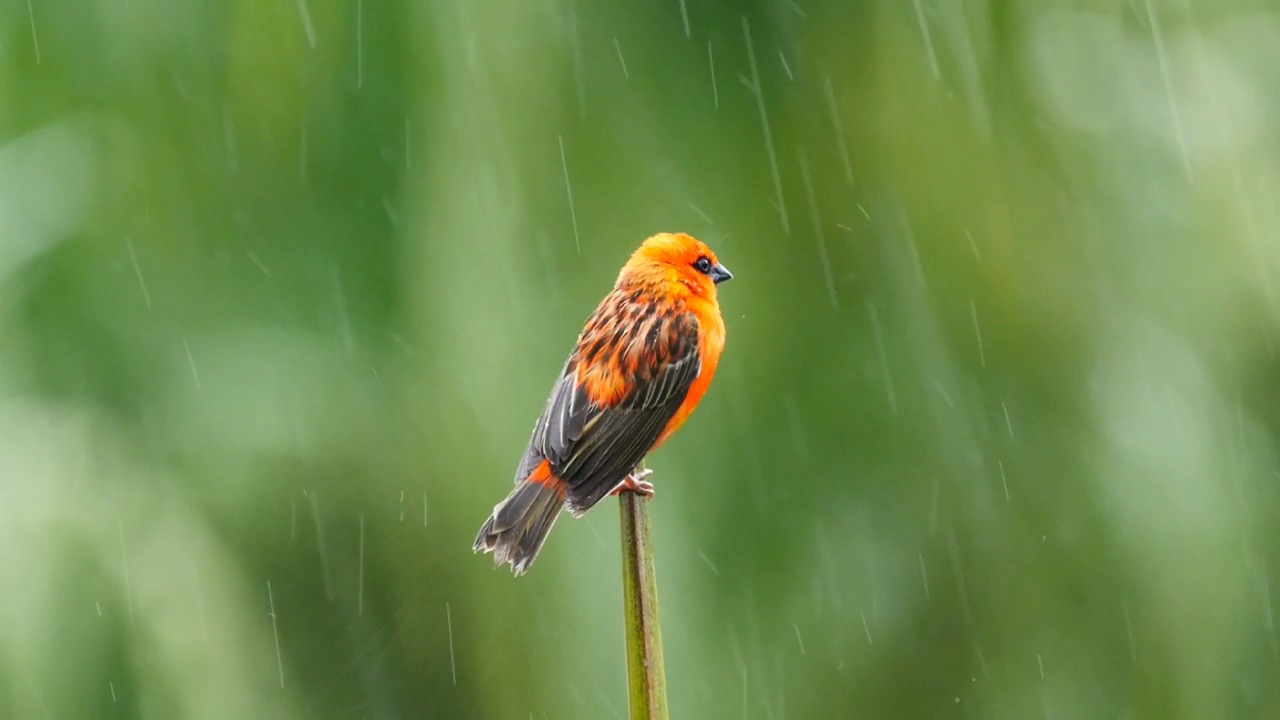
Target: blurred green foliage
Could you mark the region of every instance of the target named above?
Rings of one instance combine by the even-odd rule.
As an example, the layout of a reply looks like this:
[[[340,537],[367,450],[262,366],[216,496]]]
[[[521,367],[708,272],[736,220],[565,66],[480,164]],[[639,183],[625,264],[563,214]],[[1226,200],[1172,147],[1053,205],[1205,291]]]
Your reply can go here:
[[[654,517],[673,718],[1266,718],[1280,713],[1274,589],[1280,533],[1276,471],[1280,141],[1280,12],[1274,4],[1234,0],[1112,3],[966,0],[593,3],[577,2],[26,2],[0,8],[0,717],[11,718],[625,718],[617,510],[608,502],[580,521],[562,520],[532,574],[517,580],[469,551],[478,523],[507,490],[521,449],[576,332],[631,250],[651,232],[684,229],[710,242],[737,277],[720,292],[730,339],[717,383],[688,428],[656,456]]]

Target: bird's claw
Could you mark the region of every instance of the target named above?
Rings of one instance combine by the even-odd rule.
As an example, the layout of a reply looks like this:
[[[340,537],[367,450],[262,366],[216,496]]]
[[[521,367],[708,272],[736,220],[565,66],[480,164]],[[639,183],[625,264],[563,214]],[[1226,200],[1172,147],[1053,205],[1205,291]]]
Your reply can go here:
[[[645,479],[653,474],[653,470],[647,468],[630,474],[609,494],[612,496],[620,495],[623,491],[630,491],[645,498],[652,498],[655,493],[654,485]]]

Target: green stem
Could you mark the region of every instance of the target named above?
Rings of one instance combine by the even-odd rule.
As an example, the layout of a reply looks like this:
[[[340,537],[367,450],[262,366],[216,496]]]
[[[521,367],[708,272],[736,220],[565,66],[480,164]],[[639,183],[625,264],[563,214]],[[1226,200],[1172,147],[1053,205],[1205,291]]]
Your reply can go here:
[[[647,510],[647,499],[627,490],[620,494],[624,597],[630,716],[631,720],[667,720],[668,714],[655,568],[649,516]]]

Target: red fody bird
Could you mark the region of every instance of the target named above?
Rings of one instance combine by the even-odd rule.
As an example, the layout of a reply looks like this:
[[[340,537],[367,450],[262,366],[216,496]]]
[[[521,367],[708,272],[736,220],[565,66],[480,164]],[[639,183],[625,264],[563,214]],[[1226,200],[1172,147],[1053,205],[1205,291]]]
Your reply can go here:
[[[717,300],[717,285],[733,277],[704,243],[684,233],[661,233],[646,239],[622,269],[613,288],[590,317],[564,367],[538,420],[515,477],[516,488],[497,506],[479,531],[473,550],[493,553],[495,565],[510,564],[516,576],[528,571],[563,508],[578,518],[606,496],[629,490],[652,497],[651,470],[634,471],[647,454],[664,443],[691,415],[710,385],[725,343],[725,327]]]

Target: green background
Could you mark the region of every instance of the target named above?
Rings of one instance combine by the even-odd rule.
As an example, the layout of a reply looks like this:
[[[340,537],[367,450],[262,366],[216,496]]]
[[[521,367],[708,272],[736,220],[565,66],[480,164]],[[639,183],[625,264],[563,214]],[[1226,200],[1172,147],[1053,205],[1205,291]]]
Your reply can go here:
[[[614,2],[14,0],[0,9],[0,718],[626,718],[617,503],[558,525],[533,572],[517,579],[470,550],[479,523],[504,494],[534,421],[580,326],[638,242],[657,230],[687,230],[710,243],[737,278],[720,288],[729,342],[715,386],[686,429],[650,460],[658,490],[653,512],[673,718],[1275,718],[1280,712],[1274,578],[1280,574],[1277,341],[1280,210],[1280,8],[1244,0]]]

